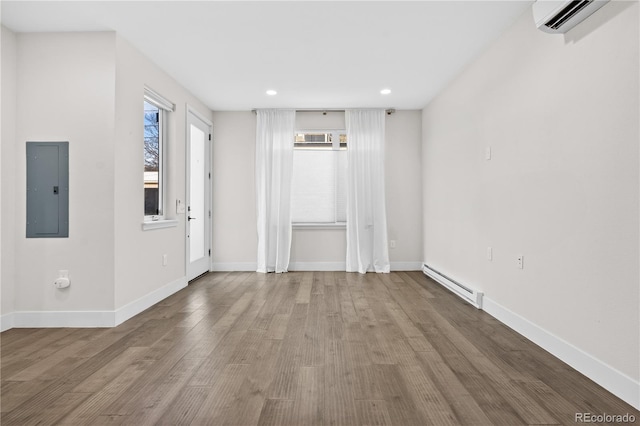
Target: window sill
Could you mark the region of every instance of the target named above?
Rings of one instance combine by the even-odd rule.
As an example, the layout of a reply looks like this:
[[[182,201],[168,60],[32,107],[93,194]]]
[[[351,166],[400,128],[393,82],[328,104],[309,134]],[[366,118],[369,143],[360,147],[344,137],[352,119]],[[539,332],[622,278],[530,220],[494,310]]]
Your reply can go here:
[[[320,229],[324,230],[329,229],[346,229],[346,223],[293,223],[292,226],[293,229]]]
[[[142,223],[142,229],[143,231],[159,229],[165,228],[176,227],[178,226],[178,220],[171,219],[171,220],[146,221]]]

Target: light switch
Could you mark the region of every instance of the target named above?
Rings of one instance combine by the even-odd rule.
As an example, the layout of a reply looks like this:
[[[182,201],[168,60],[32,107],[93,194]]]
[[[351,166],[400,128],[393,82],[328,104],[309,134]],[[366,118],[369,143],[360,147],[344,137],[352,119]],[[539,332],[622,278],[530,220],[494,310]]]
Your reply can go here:
[[[184,214],[185,212],[185,206],[182,200],[177,199],[176,202],[176,213],[179,214]]]
[[[492,155],[491,151],[491,147],[489,146],[488,145],[485,149],[485,159],[487,160],[491,160],[491,155]]]

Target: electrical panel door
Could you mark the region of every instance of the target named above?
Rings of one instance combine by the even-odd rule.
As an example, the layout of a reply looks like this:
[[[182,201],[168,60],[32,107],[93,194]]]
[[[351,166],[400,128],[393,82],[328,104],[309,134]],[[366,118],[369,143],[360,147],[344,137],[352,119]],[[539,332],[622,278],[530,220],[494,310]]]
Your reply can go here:
[[[27,203],[26,238],[55,238],[68,237],[69,221],[69,151],[68,142],[26,142],[27,165]]]

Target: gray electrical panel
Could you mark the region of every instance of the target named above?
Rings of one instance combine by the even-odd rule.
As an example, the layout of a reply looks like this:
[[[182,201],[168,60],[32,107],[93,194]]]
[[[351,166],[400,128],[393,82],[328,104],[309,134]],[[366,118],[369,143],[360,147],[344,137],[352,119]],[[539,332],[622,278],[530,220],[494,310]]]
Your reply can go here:
[[[27,202],[26,238],[57,238],[68,237],[69,221],[69,142],[26,142]]]

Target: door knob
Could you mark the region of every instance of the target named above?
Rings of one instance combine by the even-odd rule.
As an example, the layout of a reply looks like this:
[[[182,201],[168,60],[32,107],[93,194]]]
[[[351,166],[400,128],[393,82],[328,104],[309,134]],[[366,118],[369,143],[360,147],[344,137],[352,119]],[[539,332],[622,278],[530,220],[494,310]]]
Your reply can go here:
[[[197,218],[189,216],[188,217],[188,221],[194,220]]]

